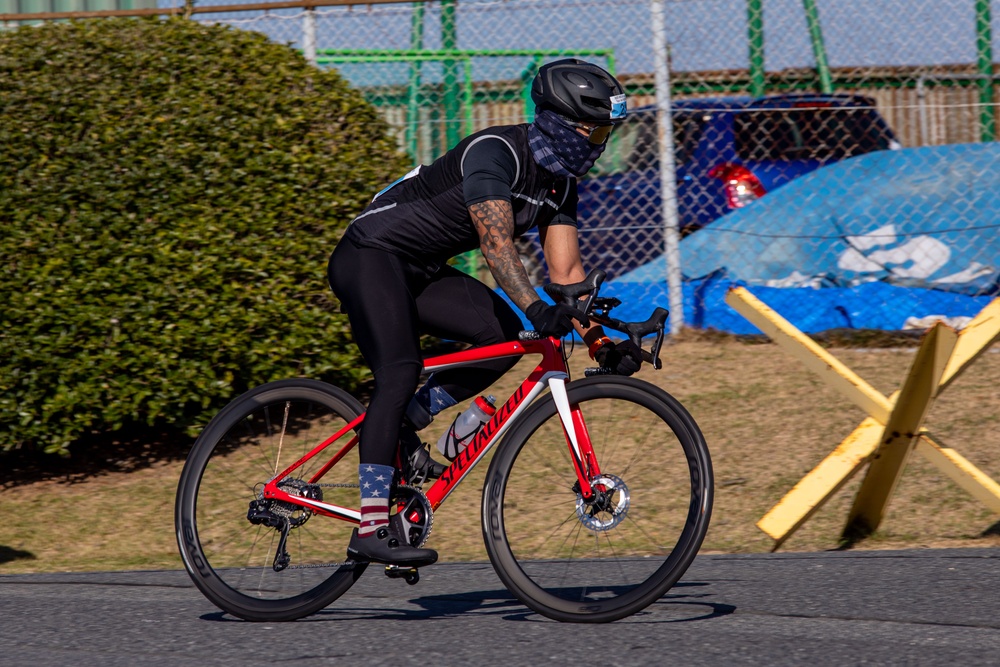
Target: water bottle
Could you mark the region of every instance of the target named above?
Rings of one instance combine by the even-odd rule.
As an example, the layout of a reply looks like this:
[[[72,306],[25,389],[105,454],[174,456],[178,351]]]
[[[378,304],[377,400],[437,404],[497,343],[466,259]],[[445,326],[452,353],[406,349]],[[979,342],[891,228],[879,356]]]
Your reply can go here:
[[[471,406],[459,415],[453,422],[447,431],[442,435],[437,444],[437,449],[449,460],[454,460],[472,440],[480,429],[496,412],[494,396],[477,397]]]

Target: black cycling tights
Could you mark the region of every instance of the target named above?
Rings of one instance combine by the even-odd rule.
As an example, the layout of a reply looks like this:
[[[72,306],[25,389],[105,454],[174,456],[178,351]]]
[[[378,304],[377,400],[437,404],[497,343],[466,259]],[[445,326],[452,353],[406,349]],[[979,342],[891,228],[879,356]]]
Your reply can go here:
[[[382,250],[359,247],[344,238],[331,256],[328,273],[330,284],[350,322],[354,338],[376,381],[360,438],[360,463],[394,465],[402,416],[419,383],[422,366],[419,338],[420,333],[477,345],[490,344],[513,340],[523,327],[521,320],[510,306],[483,283],[449,266],[430,275],[398,256]],[[457,401],[462,402],[489,386],[516,364],[518,357],[509,357],[434,373],[436,382]]]

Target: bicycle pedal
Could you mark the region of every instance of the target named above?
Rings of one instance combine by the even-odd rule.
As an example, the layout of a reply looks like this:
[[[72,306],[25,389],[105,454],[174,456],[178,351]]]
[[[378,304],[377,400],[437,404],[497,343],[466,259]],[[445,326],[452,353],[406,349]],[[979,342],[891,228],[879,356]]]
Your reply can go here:
[[[417,568],[413,567],[408,567],[393,565],[387,565],[385,568],[385,575],[390,578],[395,579],[403,578],[408,584],[413,585],[419,581],[419,573]]]

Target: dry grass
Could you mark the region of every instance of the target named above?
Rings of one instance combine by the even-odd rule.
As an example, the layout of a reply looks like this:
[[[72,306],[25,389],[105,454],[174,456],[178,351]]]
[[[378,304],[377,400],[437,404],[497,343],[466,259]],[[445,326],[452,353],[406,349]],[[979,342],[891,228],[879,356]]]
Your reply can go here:
[[[686,336],[663,349],[664,370],[644,370],[640,377],[660,385],[683,402],[698,421],[712,450],[716,481],[715,513],[704,551],[718,553],[770,551],[773,542],[757,529],[754,523],[858,424],[864,414],[772,344],[751,344],[728,337]],[[151,464],[124,471],[51,479],[10,486],[0,492],[0,573],[181,567],[173,536],[173,499],[182,463],[177,457],[153,458]],[[995,516],[917,455],[911,460],[879,532],[853,548],[1000,546]],[[995,479],[1000,479],[1000,395],[995,378],[1000,377],[1000,346],[993,347],[937,401],[926,423],[938,440],[953,447]],[[480,492],[487,465],[482,463],[436,514],[432,544],[446,560],[485,559],[478,519]],[[886,395],[900,385],[915,351],[912,346],[865,349],[832,349],[835,355]],[[783,550],[808,551],[836,548],[860,474],[783,546]],[[519,380],[518,369],[494,393],[504,396]],[[587,364],[579,348],[571,362],[576,373]]]

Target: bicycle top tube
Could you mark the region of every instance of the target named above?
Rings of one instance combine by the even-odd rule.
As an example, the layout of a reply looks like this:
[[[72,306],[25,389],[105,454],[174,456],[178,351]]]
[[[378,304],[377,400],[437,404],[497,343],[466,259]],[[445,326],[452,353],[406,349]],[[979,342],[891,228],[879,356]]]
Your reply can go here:
[[[441,371],[447,368],[469,364],[484,360],[529,354],[539,354],[543,357],[539,365],[548,370],[566,370],[561,355],[561,341],[554,338],[542,338],[536,339],[526,338],[518,341],[510,341],[477,347],[428,358],[424,360],[423,372]]]

